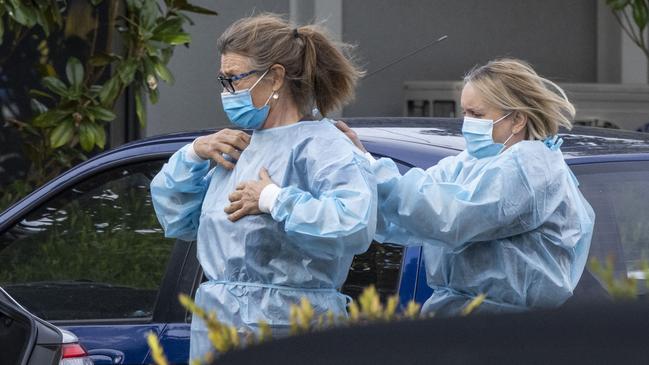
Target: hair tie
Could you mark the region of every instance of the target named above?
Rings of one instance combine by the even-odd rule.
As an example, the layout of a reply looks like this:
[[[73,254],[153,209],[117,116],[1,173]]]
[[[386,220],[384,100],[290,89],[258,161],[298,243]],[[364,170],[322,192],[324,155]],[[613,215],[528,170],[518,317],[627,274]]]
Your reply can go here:
[[[294,38],[298,38],[299,36],[298,29],[296,28],[293,29],[293,34]]]

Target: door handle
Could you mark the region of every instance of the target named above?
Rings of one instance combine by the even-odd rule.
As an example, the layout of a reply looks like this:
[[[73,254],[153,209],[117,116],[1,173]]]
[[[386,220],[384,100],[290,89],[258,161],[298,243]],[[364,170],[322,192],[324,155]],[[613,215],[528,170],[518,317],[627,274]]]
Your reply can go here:
[[[94,349],[88,351],[89,356],[93,361],[95,365],[118,365],[123,364],[124,358],[124,353],[120,351],[109,349]]]

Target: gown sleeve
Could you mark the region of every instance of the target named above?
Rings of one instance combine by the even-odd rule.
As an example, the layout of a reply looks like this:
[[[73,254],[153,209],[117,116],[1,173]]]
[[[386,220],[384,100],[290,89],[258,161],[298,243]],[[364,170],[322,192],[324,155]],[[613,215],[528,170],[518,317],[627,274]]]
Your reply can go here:
[[[369,164],[361,155],[351,152],[330,160],[314,173],[309,191],[293,186],[284,187],[280,190],[271,212],[273,219],[283,223],[284,230],[303,247],[337,256],[348,253],[361,253],[366,251],[374,236],[376,224],[376,184],[369,168]]]
[[[208,160],[202,160],[190,152],[191,145],[187,145],[172,155],[168,162],[164,164],[161,170],[154,178],[151,183],[151,192],[153,205],[158,219],[165,233],[165,237],[182,239],[189,241],[196,239],[202,203],[210,181],[213,171]]]
[[[464,184],[449,182],[448,176],[455,174],[458,166],[456,158],[448,158],[427,170],[413,168],[403,175],[399,173],[394,161],[383,158],[371,166],[378,181],[379,211],[377,240],[405,245],[420,245],[424,242],[455,248],[472,241],[483,241],[499,239],[516,235],[537,228],[553,210],[548,204],[560,204],[562,188],[550,189],[548,178],[543,171],[528,171],[522,168],[518,156],[514,156],[506,162],[486,168],[478,179]]]

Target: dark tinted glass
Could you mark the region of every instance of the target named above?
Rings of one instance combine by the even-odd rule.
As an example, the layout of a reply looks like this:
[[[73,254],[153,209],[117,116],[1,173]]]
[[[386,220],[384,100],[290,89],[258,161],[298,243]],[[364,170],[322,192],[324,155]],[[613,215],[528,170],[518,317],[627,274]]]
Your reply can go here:
[[[595,230],[591,248],[591,256],[604,260],[609,255],[614,259],[615,270],[619,276],[624,275],[638,279],[641,285],[638,286],[640,293],[646,292],[645,284],[647,279],[642,271],[642,264],[649,259],[649,162],[624,162],[620,163],[602,163],[586,165],[578,165],[572,167],[580,182],[580,187],[584,195],[593,207],[596,213]]]
[[[0,285],[18,301],[35,314],[47,320],[105,319],[112,318],[145,318],[151,316],[158,291],[174,241],[164,237],[152,207],[149,185],[152,178],[161,167],[162,162],[148,162],[115,169],[89,179],[65,191],[28,215],[20,222],[0,236]]]

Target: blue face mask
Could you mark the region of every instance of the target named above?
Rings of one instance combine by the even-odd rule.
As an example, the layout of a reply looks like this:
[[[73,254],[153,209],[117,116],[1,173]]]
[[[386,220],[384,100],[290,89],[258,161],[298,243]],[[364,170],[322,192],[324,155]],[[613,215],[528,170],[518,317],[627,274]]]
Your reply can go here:
[[[262,126],[268,115],[270,107],[268,103],[275,92],[270,95],[264,105],[260,108],[256,108],[253,103],[251,95],[251,91],[263,78],[267,74],[268,69],[250,88],[238,91],[233,94],[226,91],[221,93],[221,97],[224,110],[230,121],[235,125],[242,128],[258,129]]]
[[[477,159],[498,155],[504,148],[506,143],[514,136],[513,132],[504,143],[494,143],[492,135],[494,125],[510,115],[511,112],[495,121],[468,117],[464,117],[462,132],[465,139],[468,153]]]

